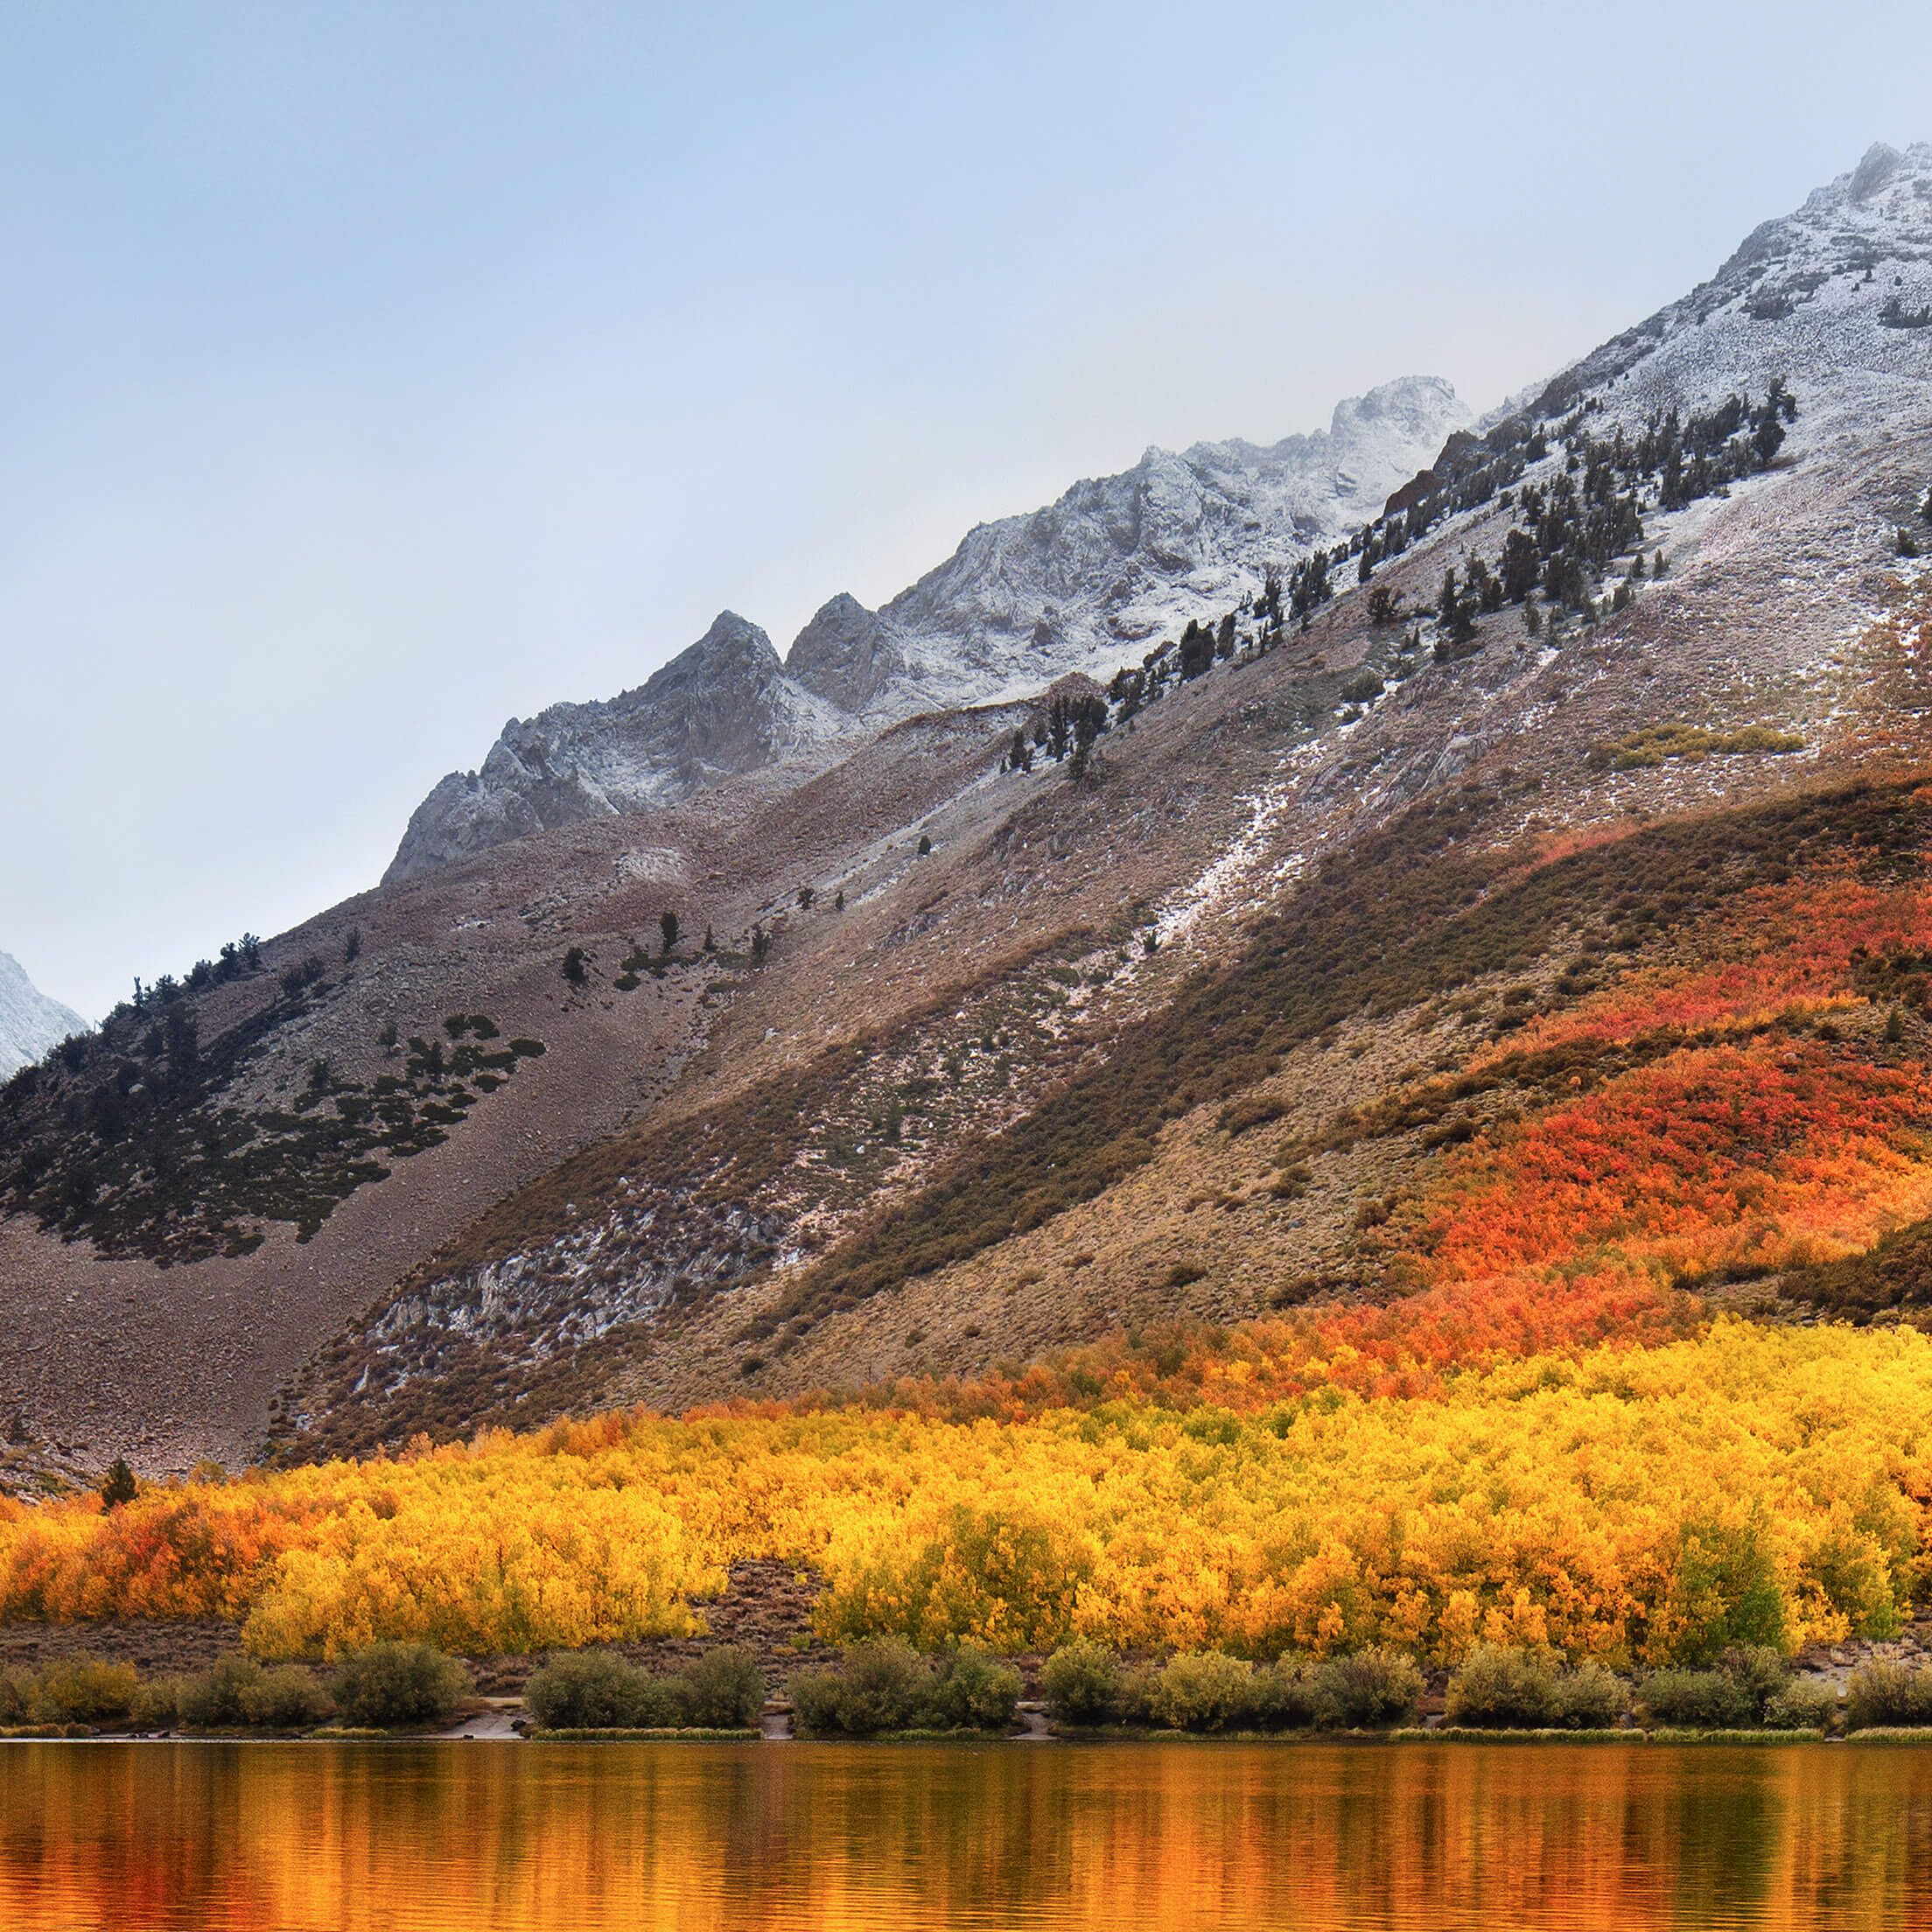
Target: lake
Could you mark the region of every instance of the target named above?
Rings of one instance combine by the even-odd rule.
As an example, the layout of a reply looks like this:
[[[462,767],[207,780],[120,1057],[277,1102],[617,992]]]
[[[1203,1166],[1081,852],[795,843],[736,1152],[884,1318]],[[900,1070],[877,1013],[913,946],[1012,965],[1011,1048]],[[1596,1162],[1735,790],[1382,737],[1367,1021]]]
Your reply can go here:
[[[195,1932],[603,1928],[1932,1928],[1932,1748],[1829,1746],[1725,1747],[1376,1745],[845,1746],[816,1744],[574,1746],[483,1744],[21,1743],[0,1745],[0,1925],[13,1932],[193,1928]]]

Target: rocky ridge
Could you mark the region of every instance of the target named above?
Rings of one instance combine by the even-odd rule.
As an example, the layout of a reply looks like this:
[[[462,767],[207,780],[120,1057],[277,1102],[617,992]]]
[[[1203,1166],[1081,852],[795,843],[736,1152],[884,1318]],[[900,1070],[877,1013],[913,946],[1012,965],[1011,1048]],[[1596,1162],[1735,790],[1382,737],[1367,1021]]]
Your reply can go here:
[[[1037,692],[1073,671],[1105,678],[1165,632],[1259,592],[1267,566],[1287,564],[1359,527],[1470,417],[1446,382],[1411,376],[1337,405],[1328,429],[1260,447],[1241,440],[1197,444],[1180,455],[1151,447],[1130,472],[1076,484],[1047,508],[975,528],[950,558],[874,613],[846,592],[830,599],[799,634],[782,663],[763,631],[732,612],[643,685],[609,701],[554,705],[530,721],[511,720],[478,772],[445,776],[415,813],[385,878],[394,882],[550,827],[668,804],[729,775],[791,763],[802,777],[880,728],[920,712],[992,704]]]

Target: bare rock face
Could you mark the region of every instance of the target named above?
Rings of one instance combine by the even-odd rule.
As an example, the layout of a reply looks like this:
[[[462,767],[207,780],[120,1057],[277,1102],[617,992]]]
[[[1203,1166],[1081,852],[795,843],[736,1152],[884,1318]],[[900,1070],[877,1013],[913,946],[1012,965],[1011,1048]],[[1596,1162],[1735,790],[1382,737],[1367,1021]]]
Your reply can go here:
[[[1151,448],[1130,472],[1077,484],[1047,508],[975,528],[949,560],[874,612],[844,592],[827,602],[799,634],[782,664],[761,630],[727,612],[703,640],[637,690],[605,703],[560,705],[507,727],[479,772],[446,776],[416,812],[386,879],[404,878],[528,834],[591,816],[666,804],[726,776],[847,744],[919,712],[1000,702],[1036,693],[1072,672],[1102,679],[1194,617],[1217,613],[1262,586],[1265,571],[1348,535],[1470,418],[1446,382],[1411,376],[1338,405],[1327,429],[1261,447],[1240,440],[1198,444],[1180,454]]]
[[[836,707],[788,676],[766,633],[728,610],[719,615],[705,635],[638,688],[608,701],[557,704],[528,720],[510,720],[478,772],[445,776],[415,813],[384,883],[409,878],[528,834],[591,818],[669,804],[727,776],[815,753],[850,734],[852,722]]]
[[[839,592],[819,610],[795,639],[786,660],[786,671],[802,685],[850,714],[862,715],[885,700],[905,677],[908,668],[887,626],[849,593]]]
[[[41,993],[11,956],[0,951],[0,1079],[9,1078],[21,1068],[38,1060],[68,1035],[86,1032],[88,1022],[69,1008]]]

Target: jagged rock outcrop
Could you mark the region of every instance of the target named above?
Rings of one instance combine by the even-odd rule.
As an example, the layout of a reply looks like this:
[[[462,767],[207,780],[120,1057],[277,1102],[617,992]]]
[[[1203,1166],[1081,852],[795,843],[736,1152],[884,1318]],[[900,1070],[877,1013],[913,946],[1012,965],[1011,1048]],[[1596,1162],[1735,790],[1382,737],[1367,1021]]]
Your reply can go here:
[[[874,708],[906,676],[909,668],[886,624],[849,593],[842,592],[825,603],[796,637],[785,662],[787,672],[806,688],[851,714],[861,715]]]
[[[1192,616],[1217,613],[1261,586],[1265,570],[1348,535],[1470,419],[1448,382],[1410,376],[1336,406],[1329,428],[1260,447],[1239,439],[1197,444],[1180,454],[1151,448],[1130,472],[1077,484],[1046,509],[976,527],[949,559],[875,612],[842,592],[813,616],[781,664],[761,631],[727,612],[704,640],[638,690],[603,704],[556,705],[529,722],[511,722],[478,773],[447,776],[416,811],[387,878],[394,881],[561,822],[671,802],[717,780],[858,738],[921,711],[993,703],[1036,692],[1073,671],[1104,678]]]
[[[22,1068],[38,1060],[53,1046],[70,1035],[87,1031],[87,1022],[73,1010],[39,992],[12,956],[0,951],[0,1080],[10,1076]]]
[[[445,776],[414,815],[384,883],[403,879],[520,836],[591,817],[635,811],[676,802],[719,779],[794,758],[808,758],[853,732],[850,717],[789,676],[761,628],[726,610],[698,640],[638,688],[608,701],[554,705],[530,720],[510,720],[478,772]]]

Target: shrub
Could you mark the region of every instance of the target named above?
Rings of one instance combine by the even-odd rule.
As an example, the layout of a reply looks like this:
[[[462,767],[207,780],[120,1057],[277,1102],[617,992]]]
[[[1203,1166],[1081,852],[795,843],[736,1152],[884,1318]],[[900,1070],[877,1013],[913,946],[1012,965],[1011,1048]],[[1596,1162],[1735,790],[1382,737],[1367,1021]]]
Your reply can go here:
[[[1574,1729],[1604,1729],[1620,1726],[1626,1713],[1627,1701],[1624,1688],[1616,1676],[1601,1664],[1590,1662],[1557,1678],[1556,1700],[1550,1721],[1558,1727]]]
[[[787,1693],[793,1708],[793,1719],[795,1729],[805,1735],[827,1735],[844,1730],[846,1708],[844,1680],[835,1670],[816,1670],[796,1675],[788,1685]]]
[[[382,1641],[346,1655],[337,1670],[332,1687],[336,1704],[343,1718],[353,1725],[388,1727],[448,1719],[469,1686],[465,1666],[427,1644]]]
[[[1096,1725],[1119,1720],[1123,1674],[1114,1656],[1101,1645],[1082,1639],[1054,1651],[1042,1668],[1040,1683],[1047,1711],[1057,1719],[1075,1725]]]
[[[807,1733],[870,1735],[881,1732],[920,1728],[996,1730],[1010,1726],[1023,1682],[1018,1671],[978,1650],[965,1648],[936,1662],[918,1656],[901,1642],[888,1641],[853,1647],[842,1670],[805,1672],[789,1688],[796,1722]]]
[[[840,1670],[804,1672],[790,1686],[795,1718],[802,1730],[817,1734],[841,1732],[858,1736],[923,1726],[933,1716],[935,1671],[900,1640],[887,1639],[851,1647]]]
[[[1287,1655],[1271,1663],[1257,1667],[1255,1676],[1252,1721],[1258,1729],[1306,1728],[1318,1724],[1321,1718],[1321,1702],[1317,1691],[1316,1666],[1305,1657]]]
[[[1792,1682],[1791,1670],[1782,1652],[1768,1646],[1732,1646],[1720,1656],[1717,1668],[1736,1685],[1751,1707],[1751,1722],[1761,1722],[1769,1703],[1789,1689]]]
[[[256,1689],[263,1673],[261,1667],[247,1658],[234,1657],[221,1660],[209,1669],[181,1681],[178,1688],[176,1708],[180,1723],[196,1728],[235,1728],[249,1724],[246,1696]]]
[[[976,1648],[963,1646],[947,1659],[930,1690],[928,1720],[939,1728],[991,1731],[1009,1729],[1015,1720],[1015,1708],[1023,1685],[1017,1670]]]
[[[27,1720],[32,1703],[33,1684],[31,1673],[13,1669],[0,1670],[0,1724],[12,1726],[23,1724]]]
[[[158,1732],[171,1730],[179,1722],[179,1698],[184,1680],[172,1676],[144,1681],[138,1685],[130,1712],[130,1726],[136,1732]]]
[[[1478,1728],[1609,1728],[1621,1721],[1625,1698],[1616,1676],[1600,1665],[1590,1662],[1572,1671],[1559,1670],[1555,1660],[1534,1651],[1485,1645],[1478,1648],[1450,1680],[1446,1704],[1446,1720],[1452,1725]]]
[[[1157,1667],[1138,1666],[1122,1670],[1119,1678],[1116,1705],[1118,1722],[1131,1726],[1147,1726],[1155,1722],[1154,1704],[1161,1674]]]
[[[53,1661],[44,1667],[34,1680],[29,1700],[29,1718],[35,1723],[99,1725],[124,1719],[129,1716],[138,1685],[137,1673],[131,1665],[81,1656]]]
[[[1553,1723],[1557,1701],[1557,1672],[1549,1658],[1531,1651],[1488,1645],[1479,1646],[1449,1680],[1446,1700],[1446,1721],[1452,1726],[1478,1728],[1535,1728]]]
[[[1838,1704],[1837,1695],[1830,1685],[1812,1679],[1792,1683],[1768,1700],[1762,1719],[1767,1727],[1774,1730],[1822,1730],[1829,1726]]]
[[[1251,1663],[1215,1650],[1176,1656],[1159,1672],[1152,1699],[1153,1715],[1158,1723],[1187,1731],[1212,1731],[1240,1727],[1252,1720],[1256,1702],[1255,1670]]]
[[[1641,1682],[1636,1700],[1650,1725],[1704,1729],[1731,1729],[1750,1725],[1756,1716],[1748,1690],[1732,1676],[1718,1670],[1669,1669],[1652,1673]]]
[[[243,1690],[243,1714],[250,1725],[278,1730],[306,1730],[327,1720],[334,1712],[334,1704],[326,1687],[307,1669],[293,1664],[262,1670],[255,1684]]]
[[[756,1725],[766,1695],[763,1676],[755,1654],[743,1647],[724,1647],[706,1652],[680,1673],[675,1692],[682,1704],[684,1721],[696,1726],[724,1728],[748,1727]]]
[[[1371,1648],[1349,1655],[1325,1657],[1312,1669],[1311,1684],[1318,1721],[1331,1726],[1365,1728],[1394,1725],[1412,1715],[1423,1690],[1420,1671],[1410,1658],[1387,1649]]]
[[[1932,1723],[1932,1670],[1897,1662],[1870,1662],[1853,1672],[1847,1684],[1845,1726],[1848,1731],[1888,1726],[1922,1726]]]
[[[645,1728],[643,1712],[647,1698],[648,1674],[608,1651],[585,1651],[556,1656],[533,1674],[525,1687],[524,1702],[536,1723],[547,1729]]]

